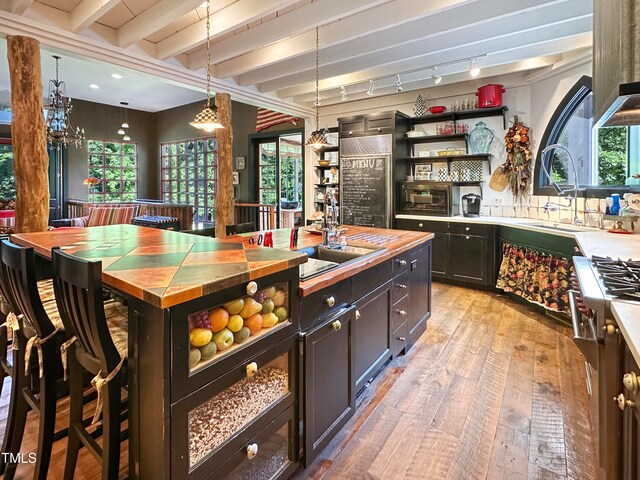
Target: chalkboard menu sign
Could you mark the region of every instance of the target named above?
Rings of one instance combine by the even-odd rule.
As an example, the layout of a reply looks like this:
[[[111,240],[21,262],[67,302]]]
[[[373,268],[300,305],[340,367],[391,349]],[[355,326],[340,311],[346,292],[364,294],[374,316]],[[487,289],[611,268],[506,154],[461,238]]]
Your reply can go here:
[[[344,223],[355,225],[383,228],[389,228],[389,206],[387,181],[389,173],[389,156],[383,155],[379,156],[355,157],[341,157],[341,166],[342,184],[340,202],[345,208],[342,213]]]

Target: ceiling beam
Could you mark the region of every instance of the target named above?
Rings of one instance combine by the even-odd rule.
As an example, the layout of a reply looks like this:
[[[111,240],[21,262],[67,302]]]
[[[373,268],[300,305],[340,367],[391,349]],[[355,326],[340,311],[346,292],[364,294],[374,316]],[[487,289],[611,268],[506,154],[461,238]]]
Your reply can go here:
[[[455,5],[473,3],[468,0],[445,0],[430,2],[415,2],[415,0],[396,0],[396,2],[385,4],[339,20],[341,21],[321,25],[319,29],[319,46],[323,51],[328,47],[360,38],[382,30],[405,25],[409,22],[426,17],[442,9],[451,7]],[[219,56],[214,53],[212,74],[219,78],[235,77],[242,74],[274,65],[284,64],[288,59],[314,56],[315,48],[315,37],[314,32],[310,30],[278,41],[233,58],[229,57],[224,50]],[[192,59],[191,66],[200,65],[201,61],[196,62]],[[235,39],[231,38],[226,40],[230,43]]]
[[[162,0],[157,3],[119,28],[117,32],[117,44],[121,47],[125,48],[136,43],[140,40],[155,32],[200,6],[203,0],[182,0],[178,2],[174,0]],[[224,0],[218,0],[216,3],[212,0],[211,10],[215,11],[223,8],[226,4]]]
[[[297,3],[298,0],[238,0],[237,2],[211,15],[211,36],[214,38],[266,16]],[[157,57],[164,60],[177,54],[182,53],[206,42],[206,19],[201,20],[157,43]]]
[[[74,32],[78,32],[83,30],[88,27],[103,15],[120,2],[120,0],[83,0],[70,11],[70,18],[71,30]]]
[[[506,3],[502,0],[489,0],[478,4],[467,6],[463,9],[453,9],[395,28],[350,40],[347,45],[341,44],[320,51],[320,63],[324,78],[331,76],[328,65],[348,61],[352,72],[355,68],[351,61],[359,62],[365,58],[371,61],[370,66],[379,65],[389,61],[395,61],[453,47],[462,44],[469,44],[518,31],[556,23],[574,18],[581,15],[591,15],[592,8],[582,0],[565,0],[561,3],[553,2],[543,9],[531,9],[537,2],[526,0]],[[235,79],[239,85],[253,85],[291,76],[306,72],[315,78],[313,52],[285,62],[279,62],[264,68],[255,68]]]
[[[315,50],[315,32],[309,33],[317,27],[334,22],[349,22],[343,28],[350,28],[353,24],[349,17],[364,11],[377,12],[376,7],[383,4],[388,4],[389,0],[322,0],[300,7],[274,19],[217,42],[213,51],[212,63],[218,63],[255,50],[260,50],[265,45],[269,45],[284,39],[297,39],[301,35],[305,40],[304,45]],[[191,57],[191,69],[203,68],[206,64],[205,52],[195,52]],[[472,0],[436,0],[432,2],[437,5],[463,1],[468,2]],[[276,43],[272,50],[278,51],[282,56],[285,51]],[[416,8],[406,5],[406,9],[411,9],[411,15],[415,14]],[[424,10],[424,7],[417,7],[418,12]],[[404,5],[397,8],[404,8],[405,0],[401,0]],[[377,15],[382,15],[388,12],[381,12]]]
[[[12,12],[19,15],[25,14],[23,13],[30,7],[33,2],[33,0],[11,0],[10,6],[11,12]]]
[[[450,32],[426,41],[419,41],[360,56],[331,64],[320,68],[321,85],[325,85],[333,82],[350,83],[362,72],[370,78],[378,77],[370,73],[377,71],[394,71],[398,73],[409,71],[417,67],[433,65],[484,55],[569,36],[592,31],[592,19],[589,14],[571,20],[539,27],[533,22],[527,27],[526,19],[521,16],[514,17],[508,22],[489,23],[455,32]],[[312,66],[308,70],[259,84],[259,90],[265,92],[293,88],[297,93],[314,89],[315,71]]]

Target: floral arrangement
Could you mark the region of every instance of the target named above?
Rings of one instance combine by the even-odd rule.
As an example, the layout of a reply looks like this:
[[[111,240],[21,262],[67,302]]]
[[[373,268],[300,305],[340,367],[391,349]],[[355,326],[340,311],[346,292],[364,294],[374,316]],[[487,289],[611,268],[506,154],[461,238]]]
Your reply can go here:
[[[89,176],[83,180],[83,185],[86,185],[88,188],[88,198],[89,202],[94,203],[94,188],[101,183],[101,180],[95,177]]]
[[[10,199],[0,198],[0,210],[15,210],[15,199]]]
[[[512,125],[505,136],[505,146],[507,154],[507,161],[501,166],[509,181],[508,185],[513,195],[518,201],[522,201],[530,192],[530,188],[532,173],[531,165],[533,157],[531,150],[530,135],[530,128],[525,125],[515,116]]]

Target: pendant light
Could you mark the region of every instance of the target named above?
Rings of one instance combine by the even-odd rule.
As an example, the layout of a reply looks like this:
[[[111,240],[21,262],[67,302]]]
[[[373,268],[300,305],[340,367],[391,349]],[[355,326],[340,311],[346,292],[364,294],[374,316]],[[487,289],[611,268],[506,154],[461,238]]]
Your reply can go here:
[[[121,111],[121,125],[117,132],[120,135],[126,135],[127,133],[125,129],[129,128],[129,126],[128,122],[126,118],[126,107],[128,104],[128,102],[120,102],[121,106],[122,104]]]
[[[207,19],[206,23],[207,39],[207,63],[206,67],[207,71],[207,100],[205,108],[201,112],[197,114],[192,122],[190,122],[190,125],[209,133],[225,127],[219,122],[217,111],[217,107],[215,105],[215,96],[213,99],[213,106],[211,100],[211,77],[210,73],[211,57],[210,34],[210,2],[206,2],[206,11]]]
[[[316,109],[316,130],[312,132],[309,138],[307,139],[306,144],[316,149],[326,147],[330,145],[326,137],[326,130],[321,130],[319,126],[319,108],[320,104],[319,87],[319,28],[316,27],[316,79],[315,102],[314,102]]]

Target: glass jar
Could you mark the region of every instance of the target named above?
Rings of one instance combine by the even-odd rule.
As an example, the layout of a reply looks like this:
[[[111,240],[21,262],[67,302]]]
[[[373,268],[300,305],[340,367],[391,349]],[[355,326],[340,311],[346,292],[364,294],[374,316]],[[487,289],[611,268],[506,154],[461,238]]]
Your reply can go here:
[[[485,122],[479,121],[469,135],[469,143],[470,153],[475,154],[485,154],[489,153],[490,146],[494,138],[494,134],[486,126]]]

